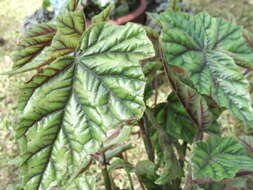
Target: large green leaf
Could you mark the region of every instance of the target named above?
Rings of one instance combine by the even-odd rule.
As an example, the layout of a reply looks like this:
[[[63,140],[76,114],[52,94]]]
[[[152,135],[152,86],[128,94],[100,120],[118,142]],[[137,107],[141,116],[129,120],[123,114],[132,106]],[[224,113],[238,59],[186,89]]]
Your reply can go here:
[[[177,96],[191,120],[193,121],[194,125],[203,130],[211,126],[216,118],[212,112],[205,98],[197,93],[196,90],[193,89],[179,80],[179,79],[173,72],[169,71],[169,74],[170,82]]]
[[[246,67],[253,68],[253,55],[243,38],[240,28],[222,19],[214,18],[205,13],[200,14],[195,16],[191,16],[183,13],[177,13],[170,11],[165,13],[161,14],[160,18],[163,25],[162,40],[162,46],[166,62],[170,65],[178,66],[186,71],[194,87],[200,94],[210,96],[222,107],[229,109],[240,119],[253,127],[253,110],[251,106],[251,100],[248,90],[249,84],[242,74],[240,67],[235,64],[238,64]]]
[[[216,115],[212,113],[212,110],[209,105],[205,98],[200,95],[193,89],[179,80],[179,79],[174,73],[169,71],[168,75],[169,75],[171,85],[175,92],[169,96],[165,105],[157,109],[160,111],[157,114],[157,121],[166,129],[169,134],[176,138],[179,138],[191,143],[195,136],[197,128],[200,130],[210,132],[217,131],[217,127],[218,125],[216,121],[217,117]]]
[[[145,81],[139,61],[154,55],[154,51],[152,45],[144,31],[140,26],[133,24],[129,24],[125,26],[118,26],[104,23],[100,23],[90,27],[83,35],[81,49],[74,57],[69,56],[58,59],[48,66],[29,81],[23,89],[20,98],[20,108],[22,112],[17,132],[18,137],[20,137],[22,148],[22,154],[23,184],[25,190],[41,190],[48,189],[53,184],[59,185],[65,180],[78,171],[82,166],[87,164],[90,154],[95,153],[99,148],[108,130],[125,124],[132,120],[139,119],[142,115],[145,107],[143,100]]]
[[[189,117],[183,106],[178,100],[174,93],[168,97],[168,101],[157,114],[157,120],[161,126],[163,126],[168,133],[172,136],[176,138],[182,139],[188,142],[192,142],[195,136],[196,128],[196,127],[192,121]]]
[[[38,24],[27,33],[24,36],[19,44],[17,49],[14,55],[14,59],[15,65],[14,63],[13,69],[15,69],[19,68],[23,66],[34,59],[45,47],[50,45],[52,40],[55,35],[56,31],[56,26],[53,24],[48,23],[44,24]]]
[[[193,152],[192,162],[193,166],[193,179],[200,178],[211,178],[216,181],[221,180],[225,178],[230,178],[234,177],[237,172],[241,169],[253,170],[253,159],[247,156],[245,149],[238,141],[232,138],[220,138],[217,137],[210,139],[205,142],[199,142],[194,149]]]
[[[82,34],[85,30],[85,20],[84,15],[82,11],[77,11],[75,12],[68,12],[65,14],[61,16],[57,17],[57,30],[56,34],[52,40],[51,46],[44,49],[43,52],[33,59],[30,63],[26,64],[22,67],[18,67],[9,73],[11,74],[19,73],[35,69],[39,69],[46,65],[50,64],[51,63],[61,56],[68,55],[72,53],[78,48],[79,48]]]

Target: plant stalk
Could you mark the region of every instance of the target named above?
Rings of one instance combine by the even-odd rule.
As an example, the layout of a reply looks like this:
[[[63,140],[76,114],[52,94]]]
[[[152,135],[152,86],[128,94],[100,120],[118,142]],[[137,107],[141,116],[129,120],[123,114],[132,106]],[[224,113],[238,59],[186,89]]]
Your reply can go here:
[[[157,77],[155,77],[152,83],[152,86],[155,91],[154,105],[155,107],[157,105],[158,97],[158,82]]]
[[[147,126],[147,122],[144,120],[146,120],[145,115],[144,116],[139,122],[140,129],[144,144],[146,152],[147,152],[148,157],[150,161],[154,162],[154,158],[155,159],[153,146],[150,138],[149,131]]]
[[[192,186],[193,182],[192,177],[192,167],[190,164],[188,167],[188,175],[185,182],[185,186],[183,190],[190,190]],[[192,146],[196,146],[196,142],[201,141],[203,138],[203,132],[202,127],[199,127],[197,131],[197,133],[195,137],[193,143],[195,144]]]
[[[140,183],[141,190],[146,190],[146,189],[143,184],[139,178],[138,176],[139,185]]]
[[[107,166],[105,155],[104,153],[103,156],[103,165],[102,174],[104,181],[106,189],[107,190],[113,190],[112,187],[110,176],[108,171]]]
[[[173,143],[170,138],[166,131],[158,124],[152,112],[147,108],[146,107],[145,116],[146,114],[149,121],[150,121],[152,125],[159,133],[159,138],[161,147],[165,155],[166,160],[169,160],[172,164],[173,165],[171,169],[174,171],[172,171],[172,175],[174,174],[178,174],[182,172],[179,160],[177,160],[177,158],[173,150],[173,146],[172,148]],[[174,179],[170,179],[169,178],[168,183],[173,185],[174,187],[178,187],[178,176]]]
[[[170,70],[166,64],[163,53],[162,49],[159,45],[159,53],[161,60],[162,63],[164,68],[165,73],[172,88],[182,105],[184,105],[186,111],[189,116],[189,117],[195,125],[195,126],[199,127],[198,121],[196,120],[194,116],[184,103],[183,98],[179,95],[177,87],[177,84],[175,82],[175,75],[172,71],[171,68]]]
[[[180,1],[178,0],[171,0],[170,2],[170,6],[172,10],[176,11],[180,11]]]
[[[134,187],[132,178],[131,174],[127,171],[126,170],[128,178],[130,185],[130,189],[133,190],[134,190]]]

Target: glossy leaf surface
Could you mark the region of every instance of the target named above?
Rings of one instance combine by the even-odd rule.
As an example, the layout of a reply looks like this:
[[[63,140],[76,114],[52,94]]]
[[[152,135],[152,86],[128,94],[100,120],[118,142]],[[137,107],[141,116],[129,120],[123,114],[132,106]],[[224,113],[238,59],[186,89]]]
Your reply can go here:
[[[230,110],[240,119],[253,127],[253,110],[251,106],[251,100],[248,90],[249,84],[242,74],[239,65],[251,68],[253,67],[253,54],[243,39],[240,27],[234,25],[222,19],[212,17],[205,13],[202,13],[195,16],[191,16],[187,14],[168,11],[169,12],[162,13],[159,18],[163,26],[162,39],[162,46],[165,59],[168,64],[176,66],[186,71],[192,83],[192,86],[196,89],[198,93],[212,97],[219,106]]]
[[[140,67],[139,61],[153,55],[154,51],[151,43],[148,39],[144,31],[140,26],[133,24],[129,24],[125,26],[119,26],[103,23],[99,23],[89,28],[83,35],[81,49],[77,52],[75,57],[69,56],[58,59],[48,66],[29,81],[22,91],[20,99],[20,108],[22,112],[17,133],[21,139],[23,155],[22,157],[23,183],[25,190],[47,190],[52,184],[60,186],[61,182],[69,178],[73,173],[77,173],[82,166],[88,163],[89,155],[96,152],[99,148],[108,130],[117,127],[122,126],[132,120],[139,119],[142,115],[145,108],[143,98],[145,83],[144,75]]]
[[[157,114],[157,118],[159,123],[166,129],[168,133],[176,138],[179,138],[191,143],[195,136],[196,131],[199,127],[200,130],[210,132],[208,131],[216,130],[216,126],[217,122],[215,121],[218,118],[212,113],[207,101],[193,89],[179,80],[179,78],[172,72],[169,73],[170,82],[175,92],[169,96],[165,105],[161,107],[159,112]]]
[[[187,85],[182,82],[174,73],[170,72],[170,81],[177,96],[180,102],[183,106],[186,112],[194,124],[196,126],[201,129],[204,129],[210,127],[213,123],[216,118],[210,110],[209,106],[207,102],[204,97],[198,94],[196,90],[193,89]]]
[[[68,55],[74,52],[78,47],[79,49],[82,34],[85,30],[85,19],[82,11],[77,11],[75,12],[68,12],[65,14],[61,16],[57,17],[57,30],[56,34],[52,40],[51,45],[52,46],[47,47],[43,50],[41,54],[34,58],[31,62],[27,64],[22,67],[15,69],[11,72],[9,73],[13,74],[18,73],[25,72],[30,70],[39,69],[51,63],[61,56]]]
[[[46,47],[50,45],[52,40],[55,35],[56,31],[56,26],[53,24],[48,24],[39,24],[34,27],[28,32],[25,34],[23,38],[18,45],[18,47],[14,55],[14,59],[15,65],[14,63],[13,69],[17,69],[23,66],[31,61]]]
[[[196,146],[193,151],[192,163],[193,163],[193,179],[202,178],[211,178],[216,181],[221,180],[225,178],[230,178],[234,177],[237,172],[241,169],[253,170],[253,159],[247,156],[245,149],[238,141],[232,138],[220,138],[217,137],[210,139],[205,142],[198,142]]]
[[[157,114],[157,119],[160,125],[164,127],[167,132],[172,136],[176,138],[182,139],[188,142],[192,142],[194,138],[196,130],[196,127],[190,118],[182,105],[178,100],[174,93],[168,97],[168,101]]]

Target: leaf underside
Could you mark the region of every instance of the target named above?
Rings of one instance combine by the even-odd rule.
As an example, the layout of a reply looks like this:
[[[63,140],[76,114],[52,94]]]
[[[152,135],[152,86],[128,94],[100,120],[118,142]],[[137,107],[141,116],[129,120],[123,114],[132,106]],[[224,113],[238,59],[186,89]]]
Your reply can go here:
[[[217,137],[210,139],[205,142],[199,142],[194,149],[193,152],[192,162],[193,166],[193,178],[196,179],[206,178],[210,178],[216,181],[221,180],[225,178],[230,178],[234,177],[237,172],[241,169],[253,170],[253,160],[247,156],[245,149],[238,141],[232,138],[220,138]]]
[[[214,18],[205,13],[203,13],[193,16],[183,13],[168,11],[169,12],[162,13],[159,18],[163,26],[162,37],[162,47],[165,59],[167,63],[181,68],[187,72],[187,77],[191,79],[192,86],[196,89],[198,93],[212,97],[219,106],[230,110],[240,119],[253,127],[253,110],[251,106],[251,100],[248,90],[249,86],[248,81],[244,78],[238,65],[250,68],[253,68],[253,54],[244,41],[240,27],[234,25],[219,18]]]
[[[108,130],[125,124],[132,120],[138,119],[142,116],[145,106],[143,100],[143,96],[145,84],[145,79],[139,61],[154,55],[152,44],[148,39],[143,29],[135,24],[129,24],[125,26],[117,26],[104,23],[100,23],[92,26],[83,34],[80,49],[76,52],[76,56],[66,56],[58,59],[46,67],[39,73],[23,88],[20,100],[20,108],[22,112],[18,129],[17,134],[22,144],[22,157],[23,181],[24,189],[35,190],[46,190],[55,183],[59,186],[64,179],[67,179],[85,165],[89,158],[89,155],[94,153],[99,149],[104,138]]]

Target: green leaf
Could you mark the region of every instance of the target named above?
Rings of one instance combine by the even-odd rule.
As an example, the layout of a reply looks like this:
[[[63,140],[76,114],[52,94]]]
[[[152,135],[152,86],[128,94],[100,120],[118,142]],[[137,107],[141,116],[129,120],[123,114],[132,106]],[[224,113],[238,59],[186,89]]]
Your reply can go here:
[[[143,71],[145,75],[147,78],[147,80],[151,82],[152,80],[153,82],[153,80],[159,71],[162,67],[162,66],[161,62],[157,60],[158,61],[152,61],[145,63],[143,67]]]
[[[77,9],[79,2],[79,0],[65,0],[65,1],[61,7],[58,14],[59,15],[61,16],[66,14],[66,13],[75,11]]]
[[[67,6],[67,10],[71,12],[76,10],[77,7],[79,3],[79,0],[66,0],[68,1]]]
[[[60,184],[62,180],[67,179],[72,175],[77,173],[82,166],[86,165],[90,157],[89,155],[95,153],[100,147],[109,129],[121,126],[130,121],[138,119],[142,116],[145,106],[144,107],[143,97],[145,85],[145,79],[139,61],[153,55],[154,51],[151,43],[146,35],[144,30],[139,26],[134,24],[129,24],[125,26],[118,26],[105,23],[101,23],[92,26],[84,33],[80,52],[76,52],[76,57],[68,56],[58,59],[46,67],[29,81],[22,90],[20,102],[21,115],[19,125],[17,129],[17,135],[20,139],[22,150],[22,167],[23,183],[24,189],[35,190],[48,188],[53,184]]]
[[[192,162],[193,166],[193,179],[202,178],[211,178],[216,181],[221,180],[225,178],[230,178],[234,177],[237,172],[241,169],[253,170],[253,159],[248,157],[244,147],[236,140],[232,138],[220,138],[217,137],[210,139],[205,142],[199,142],[194,149],[193,152]]]
[[[196,16],[192,16],[182,13],[177,13],[169,10],[168,12],[161,14],[160,18],[163,25],[162,40],[162,46],[166,62],[170,65],[178,66],[187,72],[188,76],[197,92],[203,95],[211,96],[219,106],[229,109],[240,119],[253,127],[253,110],[251,106],[251,100],[248,90],[249,84],[242,74],[240,67],[235,64],[238,64],[246,67],[253,68],[253,55],[243,38],[240,28],[232,24],[221,19],[210,17],[207,13],[202,13]]]
[[[156,174],[155,167],[154,163],[148,160],[145,160],[138,162],[135,169],[136,175],[137,175],[139,180],[143,183],[148,190],[158,190],[162,189],[155,183],[156,179],[157,181],[158,175]]]
[[[83,12],[84,11],[77,11],[73,12],[69,12],[63,16],[59,16],[57,19],[57,28],[60,34],[67,37],[72,40],[74,40],[75,47],[78,47],[80,38],[83,33],[85,30],[85,18]]]
[[[173,184],[173,180],[174,182],[180,179],[184,176],[183,170],[179,164],[178,166],[178,162],[172,161],[170,157],[168,157],[165,155],[163,159],[164,159],[164,163],[162,169],[161,168],[158,170],[162,170],[161,174],[157,180],[156,179],[155,184],[159,185],[163,188],[161,189],[181,189],[178,187],[174,188],[172,187],[175,187],[175,184]],[[167,152],[163,153],[166,154],[167,154]],[[179,185],[178,183],[177,185]]]
[[[106,149],[119,144],[127,140],[128,140],[128,139],[131,134],[132,130],[132,126],[131,126],[125,125],[127,126],[124,126],[117,136],[114,136],[114,135],[109,138],[107,138],[104,142],[103,147]]]
[[[43,8],[46,9],[50,7],[51,5],[50,0],[43,0],[42,5]]]
[[[153,141],[159,160],[159,164],[163,163],[164,165],[164,169],[162,173],[162,176],[159,177],[155,183],[162,183],[166,181],[169,183],[178,178],[181,178],[183,174],[183,171],[176,154],[175,155],[174,149],[176,146],[180,159],[183,154],[184,154],[182,149],[180,148],[180,144],[176,141],[178,140],[172,137],[174,136],[167,133],[166,124],[164,124],[165,126],[158,124],[167,117],[162,114],[160,114],[164,116],[159,116],[155,119],[153,112],[156,112],[156,109],[152,110],[152,111],[147,108],[145,112],[149,120],[156,129],[155,133],[158,133],[158,138],[154,137],[157,135],[153,135]]]
[[[121,145],[117,145],[117,146],[110,149],[106,151],[104,155],[105,155],[106,160],[109,160],[115,157],[122,155],[122,153],[123,153],[129,150],[134,148],[135,147],[131,144],[123,144]]]
[[[176,75],[171,72],[170,73],[171,83],[178,98],[184,107],[186,112],[187,112],[193,122],[195,126],[199,127],[200,129],[204,129],[212,125],[212,124],[216,118],[212,112],[211,111],[207,102],[204,97],[200,95],[193,89],[179,80],[179,79]]]
[[[201,187],[201,190],[223,190],[227,188],[226,184],[219,182],[213,182],[209,183],[199,184],[199,187]]]
[[[115,160],[111,163],[109,167],[109,171],[117,170],[118,169],[125,169],[129,172],[133,170],[134,168],[132,165],[132,164],[125,160],[121,159],[116,159],[118,160]]]
[[[245,145],[245,146],[251,155],[253,156],[253,137],[251,136],[240,136],[239,139],[242,144]]]
[[[45,24],[40,24],[36,25],[28,32],[23,36],[14,55],[14,59],[15,65],[14,63],[13,69],[17,69],[25,65],[29,62],[33,60],[45,47],[50,45],[52,40],[55,35],[56,31],[56,27],[54,24],[48,23],[43,23]]]
[[[45,48],[44,51],[31,61],[30,63],[18,68],[13,70],[14,71],[9,72],[9,74],[14,74],[28,71],[30,70],[39,69],[51,63],[61,56],[68,55],[72,53],[78,48],[79,48],[82,34],[85,30],[85,19],[82,11],[79,11],[75,12],[69,12],[65,14],[62,16],[57,17],[57,30],[56,34],[53,39],[50,47]]]
[[[92,19],[92,23],[95,23],[104,22],[108,20],[110,15],[114,8],[114,7],[113,3],[112,5],[110,5],[106,8],[99,14],[93,17]]]
[[[186,141],[191,143],[195,137],[196,129],[198,128],[201,130],[209,132],[217,129],[217,124],[216,120],[218,115],[216,116],[212,113],[207,101],[193,89],[179,80],[179,79],[173,72],[169,72],[170,82],[175,92],[168,97],[167,102],[164,106],[160,108],[160,110],[157,114],[157,119],[159,123],[163,126],[170,135],[176,138],[182,139]]]
[[[144,160],[139,162],[138,162],[136,166],[135,171],[138,176],[145,176],[146,178],[154,180],[155,179],[159,176],[156,174],[155,167],[154,163],[148,160]]]
[[[183,106],[178,100],[174,93],[168,97],[168,101],[157,114],[157,119],[160,125],[164,127],[164,128],[169,134],[177,139],[182,139],[188,142],[192,142],[195,136],[196,128],[196,127],[189,117]]]

